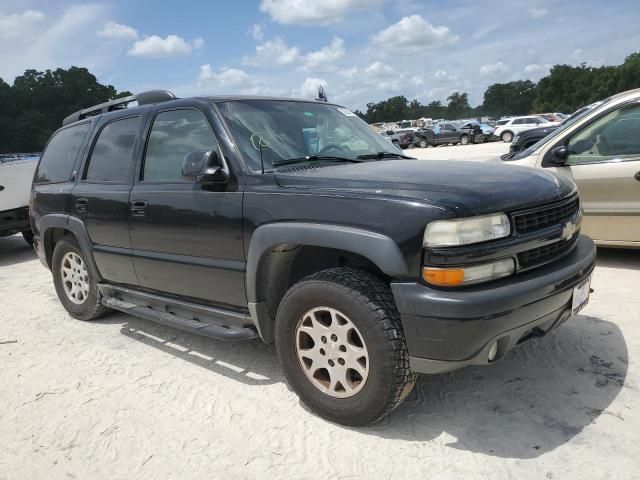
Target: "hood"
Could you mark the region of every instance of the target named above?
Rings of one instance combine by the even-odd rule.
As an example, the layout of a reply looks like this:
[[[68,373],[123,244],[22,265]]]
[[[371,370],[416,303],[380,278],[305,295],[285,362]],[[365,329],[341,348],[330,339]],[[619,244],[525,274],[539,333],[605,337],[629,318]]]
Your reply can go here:
[[[385,196],[406,199],[440,207],[448,207],[462,217],[518,209],[558,200],[572,194],[575,190],[575,184],[569,179],[540,169],[482,162],[413,160],[370,161],[357,164],[339,164],[326,167],[293,169],[276,172],[276,180],[279,186],[292,189],[313,190],[358,196]]]
[[[553,126],[542,127],[526,130],[518,135],[521,137],[526,136],[545,136],[549,133],[555,131],[558,127],[558,125],[551,125]]]

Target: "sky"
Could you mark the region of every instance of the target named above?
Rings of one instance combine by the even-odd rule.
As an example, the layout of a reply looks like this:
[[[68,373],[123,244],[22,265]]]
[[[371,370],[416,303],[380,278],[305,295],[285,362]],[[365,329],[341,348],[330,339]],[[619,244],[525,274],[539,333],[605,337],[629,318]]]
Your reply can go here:
[[[482,102],[483,92],[489,84],[522,79],[539,80],[555,64],[588,64],[594,66],[620,64],[626,56],[640,48],[640,0],[482,0],[199,0],[106,0],[95,3],[75,0],[0,0],[0,77],[9,83],[28,68],[42,69],[73,66],[85,66],[103,83],[134,92],[157,88],[169,89],[179,96],[239,94],[315,97],[320,83],[324,85],[330,101],[355,109],[366,109],[366,105],[399,94],[426,104],[437,99],[444,102],[451,91],[468,91],[472,107]]]

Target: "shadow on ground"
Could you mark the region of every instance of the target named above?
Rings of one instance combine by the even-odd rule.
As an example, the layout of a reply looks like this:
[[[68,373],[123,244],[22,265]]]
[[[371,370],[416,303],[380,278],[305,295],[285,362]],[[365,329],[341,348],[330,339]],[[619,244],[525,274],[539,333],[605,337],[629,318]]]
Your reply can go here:
[[[105,321],[124,324],[121,330],[123,335],[193,364],[207,369],[213,372],[250,385],[266,385],[284,381],[273,346],[265,344],[259,340],[240,342],[226,342],[204,337],[157,324],[147,320],[122,314],[115,314],[119,319],[113,319],[114,315],[106,316]]]
[[[5,267],[22,263],[28,261],[36,259],[37,256],[32,246],[28,245],[23,239],[22,235],[13,235],[15,236],[4,237],[0,237],[0,267]]]
[[[635,270],[640,270],[640,250],[597,247],[597,266],[609,267],[610,268],[621,268]]]
[[[623,387],[628,368],[628,353],[623,335],[615,324],[592,317],[577,316],[544,338],[531,341],[514,350],[500,363],[491,367],[470,367],[440,376],[420,376],[414,391],[387,419],[361,432],[388,438],[424,441],[433,439],[444,432],[456,438],[449,447],[506,458],[532,458],[554,449],[570,440],[602,414],[612,415],[624,422],[624,413],[607,409]]]

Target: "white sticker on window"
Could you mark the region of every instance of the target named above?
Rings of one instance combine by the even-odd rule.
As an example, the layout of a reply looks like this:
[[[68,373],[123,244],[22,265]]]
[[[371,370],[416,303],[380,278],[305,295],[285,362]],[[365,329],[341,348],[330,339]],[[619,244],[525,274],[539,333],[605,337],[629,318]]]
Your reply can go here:
[[[336,109],[346,116],[356,116],[354,113],[347,109],[342,107],[339,107]]]

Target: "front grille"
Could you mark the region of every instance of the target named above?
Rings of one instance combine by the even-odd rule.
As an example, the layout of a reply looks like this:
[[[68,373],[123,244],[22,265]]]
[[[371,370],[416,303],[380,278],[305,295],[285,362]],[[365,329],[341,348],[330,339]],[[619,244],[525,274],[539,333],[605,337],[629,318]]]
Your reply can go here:
[[[576,234],[570,240],[563,240],[522,252],[518,254],[518,258],[520,269],[526,269],[541,265],[550,261],[567,253],[573,246],[578,237]]]
[[[576,198],[568,202],[557,203],[540,209],[519,214],[514,214],[514,219],[515,229],[517,233],[528,233],[536,231],[555,224],[563,223],[574,217],[579,208],[579,200],[576,196]]]

